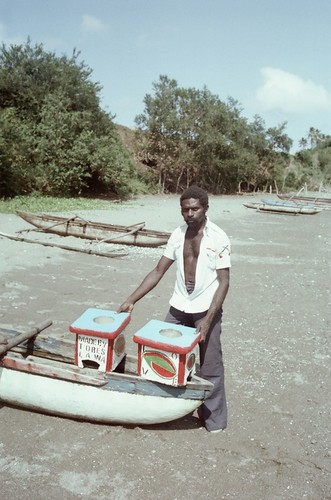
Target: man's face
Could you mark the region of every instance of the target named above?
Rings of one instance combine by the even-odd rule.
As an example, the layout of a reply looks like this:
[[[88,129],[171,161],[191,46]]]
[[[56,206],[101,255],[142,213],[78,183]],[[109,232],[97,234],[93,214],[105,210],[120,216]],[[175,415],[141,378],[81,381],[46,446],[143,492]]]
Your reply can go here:
[[[189,198],[191,199],[186,199],[181,202],[181,212],[183,217],[185,221],[189,227],[193,227],[201,225],[205,220],[208,207],[203,207],[201,204],[199,199]]]

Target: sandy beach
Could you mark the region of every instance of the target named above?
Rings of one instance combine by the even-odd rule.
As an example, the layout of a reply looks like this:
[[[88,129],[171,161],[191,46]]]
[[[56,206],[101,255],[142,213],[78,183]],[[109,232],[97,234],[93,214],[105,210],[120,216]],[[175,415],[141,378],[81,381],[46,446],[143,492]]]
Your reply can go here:
[[[167,424],[145,427],[108,426],[70,420],[9,407],[0,403],[0,438],[1,498],[23,500],[59,499],[138,500],[145,498],[164,500],[200,499],[273,500],[292,499],[331,500],[331,442],[330,435],[331,407],[330,346],[331,316],[331,210],[313,215],[281,215],[256,212],[243,206],[244,201],[260,201],[258,196],[210,196],[209,217],[229,234],[232,245],[231,287],[224,307],[222,342],[224,354],[229,415],[228,427],[225,432],[212,435],[202,428],[195,414]],[[101,250],[110,249],[123,255],[115,258],[88,255],[40,245],[15,241],[0,237],[0,326],[24,331],[47,318],[54,321],[47,334],[59,337],[71,335],[68,326],[90,306],[116,310],[162,255],[162,249],[140,249],[118,245],[93,245]],[[131,225],[144,220],[147,228],[171,231],[182,222],[177,195],[165,196],[144,196],[112,206],[110,210],[77,212],[86,219]],[[164,319],[174,282],[175,270],[173,266],[158,286],[135,307],[130,325],[126,329],[128,352],[137,353],[131,336],[150,319]],[[22,233],[26,238],[86,248],[92,245],[81,240],[34,232]],[[0,214],[0,232],[12,234],[32,227],[14,214]]]

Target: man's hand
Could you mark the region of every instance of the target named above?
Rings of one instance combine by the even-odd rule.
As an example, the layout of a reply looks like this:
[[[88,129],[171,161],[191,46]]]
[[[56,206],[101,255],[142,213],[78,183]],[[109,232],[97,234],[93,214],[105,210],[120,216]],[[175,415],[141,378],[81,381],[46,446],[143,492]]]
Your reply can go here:
[[[124,302],[119,308],[117,312],[119,313],[122,312],[126,312],[130,313],[132,312],[134,308],[134,304],[130,302]]]
[[[197,332],[201,335],[200,342],[204,342],[209,331],[210,327],[210,322],[205,316],[200,322],[197,327]]]

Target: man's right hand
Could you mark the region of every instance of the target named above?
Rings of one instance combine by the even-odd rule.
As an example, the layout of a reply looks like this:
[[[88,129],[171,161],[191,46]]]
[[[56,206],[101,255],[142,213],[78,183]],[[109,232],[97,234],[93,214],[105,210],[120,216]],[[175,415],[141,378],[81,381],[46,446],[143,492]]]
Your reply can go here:
[[[119,308],[117,312],[119,313],[122,312],[127,312],[131,314],[134,308],[134,304],[130,302],[124,302]]]

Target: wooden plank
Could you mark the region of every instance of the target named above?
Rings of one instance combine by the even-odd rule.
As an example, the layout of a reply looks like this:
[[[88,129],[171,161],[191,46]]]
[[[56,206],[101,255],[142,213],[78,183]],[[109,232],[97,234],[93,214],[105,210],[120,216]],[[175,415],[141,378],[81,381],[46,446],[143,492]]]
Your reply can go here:
[[[46,362],[35,357],[29,356],[24,359],[22,355],[15,353],[10,353],[2,359],[1,364],[6,367],[12,369],[46,377],[74,382],[87,385],[99,386],[103,386],[107,384],[107,379],[106,381],[102,373],[98,378],[99,372],[95,371],[94,376],[90,376],[87,372],[82,374],[82,370],[74,366],[71,368],[62,364],[56,364],[56,362]]]
[[[67,363],[73,363],[75,348],[75,340],[72,334],[72,338],[64,339],[60,339],[50,336],[45,338],[41,335],[36,339],[31,339],[26,343],[12,348],[12,351],[25,354],[35,355],[60,361]],[[19,333],[15,330],[0,327],[0,332],[9,339],[15,337]]]
[[[7,344],[1,344],[0,347],[0,355],[4,354],[6,352],[12,348],[29,339],[35,336],[39,333],[44,330],[52,324],[52,320],[47,320],[42,323],[24,333],[23,333],[8,340]]]

